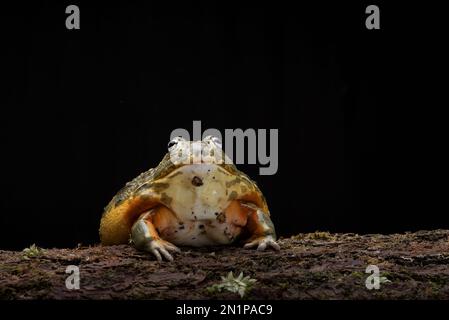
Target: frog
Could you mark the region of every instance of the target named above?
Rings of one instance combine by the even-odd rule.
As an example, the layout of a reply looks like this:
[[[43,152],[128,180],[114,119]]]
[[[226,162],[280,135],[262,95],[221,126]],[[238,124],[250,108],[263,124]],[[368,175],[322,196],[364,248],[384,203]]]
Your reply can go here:
[[[114,195],[103,211],[100,223],[99,233],[101,244],[106,246],[130,243],[137,249],[153,254],[158,261],[173,261],[173,255],[181,252],[180,247],[197,247],[239,244],[244,248],[262,251],[268,248],[279,251],[280,247],[276,240],[276,233],[266,199],[255,181],[238,169],[224,151],[221,140],[215,136],[208,136],[201,140],[192,141],[181,137],[176,137],[169,141],[166,154],[157,166],[142,173],[128,183]]]

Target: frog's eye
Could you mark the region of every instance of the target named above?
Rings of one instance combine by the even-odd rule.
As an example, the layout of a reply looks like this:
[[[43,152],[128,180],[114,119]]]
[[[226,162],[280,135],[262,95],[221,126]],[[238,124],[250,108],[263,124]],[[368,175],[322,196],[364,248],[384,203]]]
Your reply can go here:
[[[221,148],[222,146],[222,144],[221,139],[220,139],[217,137],[214,136],[211,138],[212,142]]]
[[[174,139],[169,142],[167,148],[168,146],[168,150],[169,149],[176,145],[178,142],[178,141]]]

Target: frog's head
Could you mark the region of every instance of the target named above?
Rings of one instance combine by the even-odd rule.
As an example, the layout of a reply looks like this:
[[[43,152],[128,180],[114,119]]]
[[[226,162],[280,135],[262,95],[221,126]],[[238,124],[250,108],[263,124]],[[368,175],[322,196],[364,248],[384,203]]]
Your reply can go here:
[[[203,140],[197,141],[192,141],[186,140],[182,137],[176,137],[168,143],[168,153],[170,160],[176,167],[184,165],[197,164],[215,164],[221,166],[228,164],[232,164],[232,161],[227,157],[222,148],[222,144],[220,139],[214,136],[206,136]]]
[[[203,140],[197,141],[190,141],[180,137],[176,137],[168,142],[168,151],[153,173],[153,179],[156,180],[164,177],[178,169],[184,167],[201,164],[217,166],[222,168],[230,174],[239,174],[237,169],[233,163],[223,150],[221,142],[217,137],[211,136],[207,136]]]

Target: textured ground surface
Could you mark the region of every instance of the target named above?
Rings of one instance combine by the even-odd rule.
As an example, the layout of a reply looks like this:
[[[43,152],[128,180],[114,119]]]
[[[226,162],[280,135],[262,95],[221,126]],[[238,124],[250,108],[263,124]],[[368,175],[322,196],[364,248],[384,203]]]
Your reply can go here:
[[[246,299],[449,299],[449,229],[402,234],[381,235],[332,234],[321,232],[300,235],[279,240],[281,252],[268,251],[260,252],[233,247],[196,248],[182,248],[183,252],[175,256],[175,261],[158,263],[148,254],[139,252],[127,245],[107,247],[96,246],[71,249],[45,249],[35,256],[13,251],[0,251],[0,299],[203,299],[240,299],[237,294],[229,292],[211,292],[206,288],[220,282],[220,277],[231,271],[242,273],[258,280]],[[368,276],[365,272],[367,265],[377,265],[383,278],[379,290],[368,290],[364,283]],[[80,290],[67,290],[65,280],[69,275],[65,273],[67,265],[77,265],[80,269]]]

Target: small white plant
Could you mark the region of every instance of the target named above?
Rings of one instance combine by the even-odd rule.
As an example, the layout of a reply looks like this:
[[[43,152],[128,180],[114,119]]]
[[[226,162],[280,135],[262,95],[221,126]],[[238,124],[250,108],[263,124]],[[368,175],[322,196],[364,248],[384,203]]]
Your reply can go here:
[[[27,248],[23,249],[22,254],[22,258],[26,260],[28,260],[31,258],[39,256],[43,253],[43,249],[40,248],[34,244]]]
[[[226,277],[222,276],[221,277],[222,282],[218,284],[214,284],[206,289],[210,292],[221,292],[225,290],[228,291],[239,294],[242,299],[252,288],[254,284],[258,280],[250,278],[250,276],[243,277],[243,273],[241,272],[238,277],[234,277],[232,270]]]

